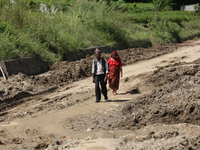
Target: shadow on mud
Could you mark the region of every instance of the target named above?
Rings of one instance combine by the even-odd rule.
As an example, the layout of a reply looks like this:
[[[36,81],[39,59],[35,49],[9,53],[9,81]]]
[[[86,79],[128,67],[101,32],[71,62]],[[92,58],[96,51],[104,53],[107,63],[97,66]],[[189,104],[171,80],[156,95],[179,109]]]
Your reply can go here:
[[[116,95],[120,95],[133,94],[141,94],[141,93],[138,88],[131,90],[125,93],[119,93]]]
[[[108,101],[103,101],[106,102],[125,102],[130,100],[106,100]]]

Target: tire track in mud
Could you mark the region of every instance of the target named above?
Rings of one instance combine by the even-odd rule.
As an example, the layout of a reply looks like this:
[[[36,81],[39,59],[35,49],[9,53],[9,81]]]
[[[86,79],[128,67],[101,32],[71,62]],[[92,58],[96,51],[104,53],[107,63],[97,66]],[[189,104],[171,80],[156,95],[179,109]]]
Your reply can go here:
[[[31,101],[32,100],[37,99],[37,98],[39,94],[39,98],[41,95],[45,95],[54,91],[58,88],[57,87],[53,87],[46,90],[40,92],[24,91],[19,92],[15,95],[13,97],[5,98],[5,99],[0,101],[0,112],[0,116],[2,116],[1,114],[2,114],[6,113],[4,111],[6,110],[7,111],[25,102]],[[1,113],[2,111],[3,113]]]

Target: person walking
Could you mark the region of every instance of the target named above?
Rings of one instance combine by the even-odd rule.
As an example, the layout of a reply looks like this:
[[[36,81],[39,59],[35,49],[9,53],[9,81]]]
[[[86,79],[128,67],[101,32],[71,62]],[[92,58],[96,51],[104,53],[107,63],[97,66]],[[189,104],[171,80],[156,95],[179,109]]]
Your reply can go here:
[[[123,76],[122,71],[122,64],[121,59],[116,51],[115,51],[113,52],[112,52],[111,56],[108,61],[107,64],[108,62],[109,68],[109,77],[108,79],[109,87],[112,89],[113,95],[117,95],[117,91],[119,87],[120,74],[121,72],[121,77]]]
[[[100,102],[101,98],[101,92],[102,90],[102,94],[104,95],[104,99],[107,100],[108,100],[107,91],[107,86],[106,88],[107,83],[108,71],[108,67],[107,60],[102,57],[101,56],[100,50],[98,49],[95,50],[95,55],[96,59],[93,60],[92,67],[92,82],[95,83],[95,91],[96,99],[96,103]],[[101,86],[101,90],[101,91],[100,91],[99,82]]]

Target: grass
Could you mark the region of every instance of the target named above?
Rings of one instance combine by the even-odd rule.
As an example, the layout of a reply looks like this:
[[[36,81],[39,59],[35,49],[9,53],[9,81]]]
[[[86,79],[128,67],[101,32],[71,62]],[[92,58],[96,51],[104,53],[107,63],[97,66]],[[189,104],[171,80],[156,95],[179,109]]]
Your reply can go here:
[[[163,20],[172,22],[181,23],[183,21],[189,21],[197,19],[198,17],[195,12],[178,11],[162,11],[161,13],[160,11],[157,20],[158,22]],[[127,15],[123,17],[124,21],[131,21],[135,23],[148,23],[153,21],[154,19],[155,12],[153,11],[145,11],[147,12],[137,13],[127,13]]]
[[[120,6],[127,5],[130,7],[136,7],[143,11],[137,11],[129,9],[124,10],[114,7],[115,3],[108,5],[102,2],[99,3],[89,2],[85,0],[70,1],[52,0],[39,0],[35,1],[23,0],[19,1],[14,4],[10,4],[5,0],[1,0],[0,5],[0,60],[2,60],[27,56],[39,56],[42,60],[48,64],[52,64],[56,61],[62,61],[65,54],[73,50],[78,50],[93,46],[108,45],[112,45],[120,43],[132,46],[139,46],[144,41],[150,41],[152,45],[161,43],[172,42],[176,42],[188,37],[194,37],[200,34],[199,16],[193,12],[171,11],[163,11],[158,13],[158,21],[153,23],[154,13],[153,8],[151,4],[146,5],[143,9],[141,3],[137,4],[116,4]],[[48,11],[44,12],[39,11],[41,2],[46,5]],[[52,13],[52,6],[59,10]],[[143,27],[146,23],[147,28]]]

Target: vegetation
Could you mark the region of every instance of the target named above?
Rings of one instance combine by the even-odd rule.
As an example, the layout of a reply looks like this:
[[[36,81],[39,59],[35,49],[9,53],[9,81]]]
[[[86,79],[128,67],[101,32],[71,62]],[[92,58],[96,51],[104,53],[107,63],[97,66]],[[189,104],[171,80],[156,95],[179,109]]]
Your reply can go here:
[[[172,3],[177,3],[175,4],[179,6],[182,5],[186,5],[195,4],[199,2],[199,0],[172,0]],[[151,0],[126,0],[124,1],[130,3],[137,2],[150,3],[153,1]]]
[[[48,64],[54,63],[56,61],[62,61],[65,54],[73,50],[80,50],[88,47],[104,45],[113,45],[119,43],[125,44],[131,46],[138,46],[145,41],[149,41],[152,45],[167,42],[179,42],[188,37],[194,37],[200,35],[199,15],[194,12],[170,11],[170,7],[166,8],[158,14],[157,22],[154,22],[155,7],[151,4],[133,3],[129,4],[121,2],[112,2],[108,5],[107,3],[101,2],[96,3],[85,0],[70,1],[56,0],[22,0],[7,2],[7,0],[1,0],[0,5],[0,60],[23,57],[26,56],[38,56]]]
[[[153,0],[153,3],[156,11],[154,19],[154,21],[157,21],[157,17],[158,11],[160,11],[164,9],[167,5],[170,5],[168,4],[172,1],[170,0]]]
[[[200,4],[198,2],[194,7],[195,11],[198,13],[200,13]]]

